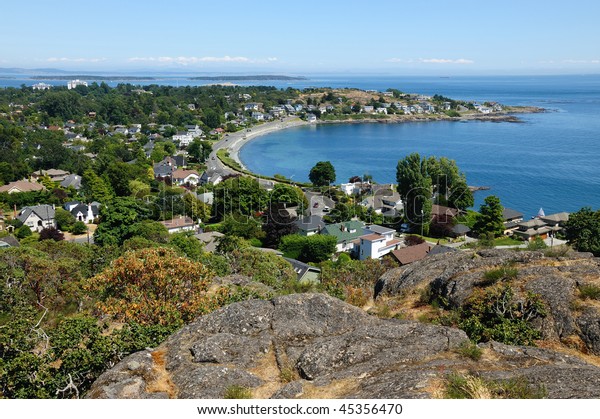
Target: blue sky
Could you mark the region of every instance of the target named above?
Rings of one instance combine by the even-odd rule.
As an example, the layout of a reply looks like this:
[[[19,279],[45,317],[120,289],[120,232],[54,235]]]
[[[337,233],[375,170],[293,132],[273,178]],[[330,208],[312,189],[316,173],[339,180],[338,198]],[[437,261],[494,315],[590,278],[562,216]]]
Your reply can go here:
[[[600,73],[600,2],[593,0],[554,1],[522,0],[487,1],[439,0],[304,1],[300,2],[270,1],[182,1],[103,0],[98,2],[66,0],[52,1],[31,0],[3,4],[0,28],[0,67],[51,68],[78,70],[147,71],[179,70],[188,72],[207,72],[304,74],[335,72],[415,74],[533,74]]]

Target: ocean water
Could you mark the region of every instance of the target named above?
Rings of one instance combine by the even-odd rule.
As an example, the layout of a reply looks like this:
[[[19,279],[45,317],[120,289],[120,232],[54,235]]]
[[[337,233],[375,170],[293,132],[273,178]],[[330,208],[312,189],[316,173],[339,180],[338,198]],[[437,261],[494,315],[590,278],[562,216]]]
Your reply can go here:
[[[321,125],[295,128],[259,137],[242,148],[240,158],[251,171],[267,175],[278,173],[299,181],[307,181],[310,168],[318,161],[330,160],[336,169],[337,183],[346,182],[350,176],[368,173],[379,183],[395,182],[397,161],[414,151],[426,156],[446,156],[455,160],[465,174],[470,185],[489,186],[491,191],[476,192],[476,209],[488,193],[499,196],[503,205],[524,212],[526,216],[535,215],[541,206],[546,213],[577,210],[584,206],[600,208],[600,76],[580,76],[419,78],[367,78],[337,81],[336,85],[382,90],[388,87],[394,87],[406,92],[437,93],[457,99],[498,101],[508,105],[532,105],[546,108],[546,113],[520,115],[521,123],[497,122],[425,122],[390,124],[373,123]]]

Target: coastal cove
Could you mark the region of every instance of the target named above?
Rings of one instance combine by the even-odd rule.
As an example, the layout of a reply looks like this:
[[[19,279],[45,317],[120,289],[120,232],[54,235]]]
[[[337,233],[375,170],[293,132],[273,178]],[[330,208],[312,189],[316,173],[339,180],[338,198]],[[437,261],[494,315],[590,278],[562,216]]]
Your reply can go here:
[[[565,85],[551,86],[556,80],[546,79],[549,83],[536,86],[529,95],[518,87],[504,86],[507,91],[500,95],[505,104],[545,107],[549,112],[517,115],[521,123],[507,122],[461,121],[410,122],[383,124],[374,123],[344,124],[314,124],[286,129],[255,138],[244,145],[239,152],[240,159],[249,170],[268,176],[278,173],[300,182],[307,181],[308,171],[317,161],[328,160],[336,167],[337,183],[345,182],[350,176],[368,173],[379,183],[395,182],[396,161],[413,152],[423,155],[446,156],[455,160],[466,175],[469,185],[490,186],[490,190],[475,193],[476,209],[488,194],[498,195],[505,206],[533,215],[542,207],[546,212],[575,211],[584,206],[600,207],[600,124],[596,116],[600,113],[600,77],[595,77],[587,89]],[[481,89],[484,93],[489,86],[484,84]],[[453,91],[455,97],[465,97]],[[486,93],[473,96],[485,97]]]

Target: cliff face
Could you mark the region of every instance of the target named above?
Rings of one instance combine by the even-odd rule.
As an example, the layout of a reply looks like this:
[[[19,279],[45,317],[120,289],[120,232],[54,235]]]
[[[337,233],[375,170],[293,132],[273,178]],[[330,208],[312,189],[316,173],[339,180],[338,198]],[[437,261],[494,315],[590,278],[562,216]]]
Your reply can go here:
[[[279,297],[270,301],[254,300],[233,304],[198,319],[177,332],[156,349],[143,351],[129,356],[98,379],[88,394],[88,398],[223,398],[235,385],[249,389],[253,398],[427,398],[443,396],[443,383],[450,372],[477,374],[486,380],[507,380],[518,377],[530,385],[543,388],[549,398],[600,398],[600,369],[575,357],[544,349],[510,346],[494,343],[482,344],[483,357],[476,361],[464,355],[458,349],[468,341],[466,334],[458,329],[395,319],[380,319],[336,299],[320,294],[301,294]],[[391,281],[385,287],[391,290]]]

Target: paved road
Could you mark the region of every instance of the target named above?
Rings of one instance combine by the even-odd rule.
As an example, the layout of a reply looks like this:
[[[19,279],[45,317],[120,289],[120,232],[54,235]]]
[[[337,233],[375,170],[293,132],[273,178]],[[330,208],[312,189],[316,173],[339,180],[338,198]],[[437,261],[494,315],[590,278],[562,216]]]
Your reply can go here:
[[[327,215],[330,211],[324,211],[325,208],[333,209],[336,203],[331,199],[317,192],[305,191],[305,195],[309,203],[309,207],[312,215],[316,215],[321,216]]]

